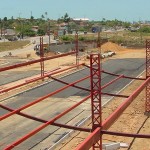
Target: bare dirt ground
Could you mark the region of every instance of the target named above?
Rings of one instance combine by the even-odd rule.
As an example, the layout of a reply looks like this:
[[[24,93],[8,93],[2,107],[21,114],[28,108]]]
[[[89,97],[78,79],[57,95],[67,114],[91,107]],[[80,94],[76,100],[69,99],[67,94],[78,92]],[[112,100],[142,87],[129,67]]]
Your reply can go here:
[[[150,134],[150,119],[145,116],[144,114],[145,108],[145,92],[144,90],[126,110],[123,114],[118,120],[109,130],[113,131],[124,132],[133,133]],[[101,47],[102,51],[110,50],[114,51],[118,54],[108,59],[129,58],[145,58],[145,49],[129,49],[121,47],[113,43],[108,42]],[[126,143],[130,145],[131,143],[131,148],[121,148],[124,150],[149,150],[150,148],[150,139],[137,139],[120,137],[104,135],[103,138],[104,142],[122,142]],[[88,133],[79,132],[75,132],[71,137],[62,143],[61,144],[57,149],[61,149],[66,150],[75,149],[75,147],[81,143],[88,135]],[[62,68],[67,67],[75,62],[75,56],[67,56],[62,59],[58,58],[54,60],[47,61],[45,62],[46,70],[51,70],[60,67]],[[103,120],[107,118],[117,107],[124,99],[120,98],[114,98],[113,101],[109,102],[103,109]],[[130,86],[121,92],[121,94],[130,95],[141,83],[141,81],[134,81]],[[37,69],[38,71],[40,68],[40,64],[36,64],[36,65],[26,67],[27,70]],[[35,59],[39,58],[35,53],[33,50],[30,54],[30,58],[28,59]],[[25,58],[28,54],[24,53],[16,57]],[[89,60],[81,58],[80,61],[81,62],[89,63]],[[90,121],[89,121],[86,126],[90,125]],[[24,70],[24,67],[19,69]],[[146,75],[142,74],[143,78]],[[11,95],[14,92],[10,92]],[[7,96],[10,93],[6,93]],[[144,123],[145,119],[147,121]],[[32,86],[34,85],[30,85],[30,87]],[[106,59],[102,60],[105,61]],[[36,84],[39,83],[38,81]],[[133,145],[132,143],[133,140]]]

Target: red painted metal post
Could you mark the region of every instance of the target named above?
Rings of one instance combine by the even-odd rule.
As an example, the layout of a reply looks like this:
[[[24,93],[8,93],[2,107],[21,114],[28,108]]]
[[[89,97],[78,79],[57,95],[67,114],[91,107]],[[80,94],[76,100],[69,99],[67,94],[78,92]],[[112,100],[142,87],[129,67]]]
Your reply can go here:
[[[146,78],[149,78],[150,76],[150,40],[146,40]],[[146,87],[146,99],[145,110],[145,114],[150,114],[150,82],[149,82]]]
[[[134,100],[146,86],[150,81],[150,78],[148,78],[145,82],[140,85],[129,97],[125,100],[124,101],[120,106],[119,105],[115,111],[113,111],[113,112],[102,124],[103,130],[107,130],[121,115],[124,111]]]
[[[75,36],[75,44],[76,56],[76,65],[80,64],[79,63],[79,53],[78,40],[78,33],[76,33]]]
[[[35,59],[37,60],[32,60],[30,61],[17,64],[5,67],[0,68],[0,72],[13,69],[16,68],[17,68],[29,65],[37,63],[41,61],[41,59]],[[45,61],[57,58],[66,56],[76,54],[76,52],[69,52],[67,53],[66,53],[58,55],[46,57],[43,58],[43,61]]]
[[[91,79],[91,105],[92,109],[91,107],[92,113],[92,129],[93,131],[97,128],[99,127],[100,128],[102,124],[102,119],[101,115],[102,117],[101,106],[101,77],[100,73],[101,75],[100,66],[100,54],[91,54],[90,57],[90,65],[91,69],[90,67]],[[99,140],[98,140],[94,143],[92,147],[93,147],[93,150],[98,149],[102,150],[102,137],[100,133],[99,137],[100,136]]]
[[[45,76],[44,75],[44,62],[43,58],[44,56],[43,43],[43,37],[40,37],[40,54],[41,62],[40,60],[41,70],[41,77]]]
[[[2,116],[0,116],[0,121],[3,120],[8,117],[14,114],[16,114],[16,113],[21,111],[35,104],[37,104],[37,103],[42,101],[49,97],[58,93],[70,87],[71,86],[76,84],[89,78],[91,76],[87,76],[83,78],[74,82],[69,84],[69,85],[63,87],[55,91],[44,96],[39,98],[34,101],[27,104],[17,109],[12,112],[5,114]]]
[[[142,134],[128,133],[116,132],[104,130],[101,131],[103,135],[104,134],[113,135],[117,136],[130,137],[142,138],[146,138],[150,139],[150,134]]]
[[[64,69],[62,69],[58,71],[52,70],[45,74],[44,75],[43,77],[39,77],[41,76],[27,80],[24,82],[20,84],[13,86],[12,87],[1,90],[0,89],[0,94],[6,92],[8,92],[9,91],[20,87],[31,83],[42,79],[47,77],[51,77],[49,76],[54,75],[62,72],[73,68],[78,67],[75,65]],[[79,64],[79,66],[83,65],[83,63],[81,64]]]
[[[89,150],[91,148],[91,144],[95,142],[95,141],[99,141],[100,136],[100,132],[101,128],[100,129],[99,127],[95,129],[83,142],[83,143],[78,146],[75,150]]]
[[[87,132],[91,132],[91,129],[87,128],[85,128],[69,125],[58,123],[54,122],[50,125],[52,125],[65,128],[70,129],[81,131]],[[44,119],[29,115],[25,113],[19,112],[17,114],[26,118],[29,119],[39,122],[44,123],[48,122],[48,120],[44,120]],[[14,111],[14,109],[8,107],[3,105],[0,105],[1,107],[2,108],[9,111]]]
[[[101,48],[101,41],[100,36],[100,32],[99,30],[98,34],[97,47],[97,48]]]
[[[90,95],[86,97],[83,99],[83,100],[69,108],[52,119],[41,125],[35,129],[33,130],[29,133],[22,137],[6,147],[5,150],[9,150],[14,148],[14,147],[18,145],[30,137],[34,135],[39,132],[39,131],[43,129],[57,120],[72,110],[78,106],[82,103],[84,102],[92,96]]]
[[[128,98],[113,112],[102,124],[102,130],[100,130],[100,128],[95,129],[83,142],[84,143],[82,143],[78,146],[76,150],[87,150],[98,140],[97,137],[98,136],[97,133],[97,131],[99,135],[103,130],[105,130],[109,129],[114,122],[118,119],[123,112],[132,102],[139,94],[146,86],[150,81],[150,78],[149,78],[139,87],[137,87],[139,88],[135,90],[131,96],[128,97],[130,98]]]

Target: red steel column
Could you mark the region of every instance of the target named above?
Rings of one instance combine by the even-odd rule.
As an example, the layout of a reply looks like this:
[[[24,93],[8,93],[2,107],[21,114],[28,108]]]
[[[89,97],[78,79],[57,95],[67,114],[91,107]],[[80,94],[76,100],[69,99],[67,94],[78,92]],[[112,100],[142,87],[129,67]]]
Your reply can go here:
[[[91,77],[91,105],[92,109],[91,107],[92,113],[92,129],[93,131],[97,128],[101,127],[102,123],[101,110],[101,80],[100,63],[100,54],[91,54],[90,57],[90,65],[91,69],[90,67]],[[100,136],[98,141],[95,141],[97,142],[93,144],[93,150],[98,149],[102,150],[102,137],[100,133],[99,136]]]
[[[43,43],[43,37],[40,37],[40,54],[41,62],[40,60],[41,68],[41,77],[45,76],[44,75],[44,62],[43,58],[44,56]]]
[[[98,36],[97,43],[97,48],[101,48],[101,41],[100,36],[100,32],[98,32]]]
[[[76,56],[76,65],[80,64],[79,63],[79,53],[78,40],[78,33],[76,33],[75,36],[75,44]]]
[[[146,78],[150,77],[150,40],[146,40]],[[148,83],[146,87],[146,98],[145,111],[146,115],[148,113],[150,113],[150,83]]]

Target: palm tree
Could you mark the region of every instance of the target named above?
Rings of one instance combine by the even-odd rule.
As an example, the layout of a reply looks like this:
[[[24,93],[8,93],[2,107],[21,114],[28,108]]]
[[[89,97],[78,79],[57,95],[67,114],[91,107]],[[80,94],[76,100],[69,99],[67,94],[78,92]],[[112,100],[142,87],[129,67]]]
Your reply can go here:
[[[66,13],[63,18],[64,22],[67,23],[68,27],[68,32],[70,30],[69,27],[69,23],[71,19],[68,14],[69,13]]]
[[[47,21],[47,17],[48,13],[46,12],[45,11],[46,19]]]

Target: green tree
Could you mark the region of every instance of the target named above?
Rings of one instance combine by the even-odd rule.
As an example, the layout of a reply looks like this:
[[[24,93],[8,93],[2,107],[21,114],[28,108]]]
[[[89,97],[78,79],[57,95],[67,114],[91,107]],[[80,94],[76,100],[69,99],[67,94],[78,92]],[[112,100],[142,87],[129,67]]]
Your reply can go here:
[[[127,22],[124,22],[123,25],[123,27],[128,28],[131,26],[131,23]]]
[[[43,14],[42,13],[41,17],[43,20],[45,18]]]
[[[63,18],[65,23],[68,23],[71,19],[68,14],[69,13],[66,13]]]
[[[34,20],[34,17],[32,16],[29,18],[32,20]]]
[[[148,33],[150,33],[150,27],[146,26],[142,27],[138,30],[141,32]]]
[[[7,17],[4,17],[4,19],[2,19],[6,22],[7,21]]]
[[[71,19],[68,14],[69,13],[66,13],[63,18],[63,20],[66,24],[67,23],[68,28],[68,32],[70,32],[70,28],[69,23]]]
[[[46,34],[44,30],[42,29],[38,29],[37,34],[37,35],[42,36]]]
[[[32,37],[36,35],[35,31],[34,31],[30,29],[24,29],[23,31],[23,35],[29,36]]]

